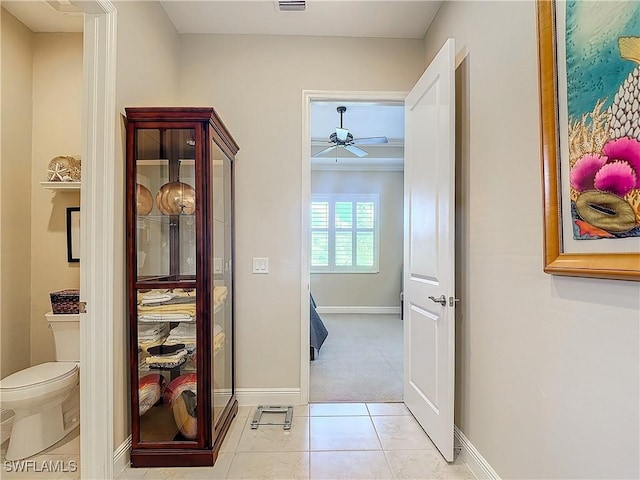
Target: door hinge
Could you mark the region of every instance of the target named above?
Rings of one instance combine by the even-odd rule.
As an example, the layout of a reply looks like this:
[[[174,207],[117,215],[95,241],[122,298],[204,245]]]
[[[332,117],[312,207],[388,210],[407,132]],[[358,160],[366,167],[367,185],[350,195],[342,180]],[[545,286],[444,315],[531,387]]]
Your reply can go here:
[[[87,313],[86,306],[87,305],[86,302],[79,302],[79,313]]]

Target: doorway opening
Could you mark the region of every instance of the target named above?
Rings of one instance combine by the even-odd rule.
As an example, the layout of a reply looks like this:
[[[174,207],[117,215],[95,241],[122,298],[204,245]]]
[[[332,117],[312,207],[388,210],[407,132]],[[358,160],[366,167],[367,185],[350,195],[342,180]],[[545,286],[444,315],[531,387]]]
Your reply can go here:
[[[310,92],[305,94],[305,140],[303,162],[303,286],[305,301],[302,308],[303,341],[302,396],[312,403],[347,402],[403,402],[403,326],[401,310],[403,245],[404,156],[404,92],[355,93],[351,92]],[[328,332],[325,341],[319,342],[316,333],[318,318]],[[310,304],[310,313],[305,307]]]
[[[405,143],[407,147],[404,181],[404,234],[403,316],[404,358],[403,401],[447,461],[454,460],[455,309],[457,298],[455,294],[455,219],[455,165],[456,161],[455,120],[455,39],[450,38],[444,44],[409,93],[398,98],[405,106]],[[309,241],[311,224],[308,212],[311,205],[310,167],[303,161],[302,180],[301,305],[306,305],[310,294]],[[352,96],[303,92],[303,158],[311,158],[310,116],[311,102],[325,100],[380,101],[385,95],[365,94]],[[301,372],[301,401],[308,403],[309,369],[302,367]],[[307,345],[309,330],[306,308],[301,307],[302,345]],[[348,139],[341,127],[335,134]],[[301,350],[304,365],[308,348]]]

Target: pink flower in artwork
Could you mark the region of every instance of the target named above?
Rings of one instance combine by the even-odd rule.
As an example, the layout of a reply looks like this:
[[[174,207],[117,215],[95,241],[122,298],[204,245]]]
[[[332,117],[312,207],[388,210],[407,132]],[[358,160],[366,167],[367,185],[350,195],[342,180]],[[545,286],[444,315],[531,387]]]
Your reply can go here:
[[[605,143],[602,151],[609,159],[609,163],[621,160],[628,163],[635,173],[636,175],[636,184],[631,188],[640,188],[640,142],[634,138],[626,137],[622,137]]]
[[[570,172],[570,183],[572,187],[581,192],[594,189],[594,180],[597,172],[607,163],[608,157],[593,153],[591,154],[587,154],[578,159],[571,169]]]
[[[608,163],[598,170],[595,176],[594,185],[598,190],[612,193],[621,197],[627,194],[630,190],[634,188],[638,179],[636,173],[629,163],[622,161],[616,161],[612,163]]]

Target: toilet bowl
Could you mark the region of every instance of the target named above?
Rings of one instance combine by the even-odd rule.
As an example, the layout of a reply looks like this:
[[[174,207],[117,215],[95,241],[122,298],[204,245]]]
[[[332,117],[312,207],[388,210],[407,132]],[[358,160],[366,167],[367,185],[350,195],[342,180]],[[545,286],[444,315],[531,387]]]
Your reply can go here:
[[[47,320],[54,333],[54,339],[56,346],[56,359],[61,361],[42,363],[11,374],[0,381],[0,408],[14,411],[14,421],[5,460],[21,460],[42,451],[56,443],[79,425],[79,365],[77,361],[79,354],[79,328],[78,315],[57,315],[47,314]]]

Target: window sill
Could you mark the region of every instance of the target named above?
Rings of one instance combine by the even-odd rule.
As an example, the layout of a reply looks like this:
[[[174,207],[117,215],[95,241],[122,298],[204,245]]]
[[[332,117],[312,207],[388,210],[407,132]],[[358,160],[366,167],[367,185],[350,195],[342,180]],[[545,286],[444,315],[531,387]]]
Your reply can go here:
[[[324,271],[318,271],[310,270],[310,274],[376,274],[380,273],[379,270],[363,271],[359,270],[349,271],[344,270],[334,271],[322,270]]]

